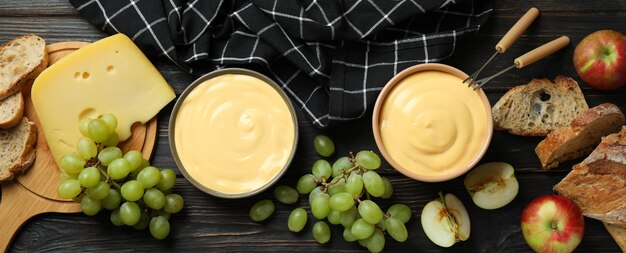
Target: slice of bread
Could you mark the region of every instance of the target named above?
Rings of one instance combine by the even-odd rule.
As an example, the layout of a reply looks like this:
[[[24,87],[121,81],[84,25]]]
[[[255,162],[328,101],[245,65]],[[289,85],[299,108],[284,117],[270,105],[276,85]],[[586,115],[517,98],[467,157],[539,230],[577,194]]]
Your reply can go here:
[[[3,99],[22,90],[26,85],[37,77],[48,65],[48,56],[45,41],[40,37],[33,35],[25,35],[7,43],[0,48],[0,99]]]
[[[24,103],[22,94],[23,93],[19,92],[14,94],[3,100],[0,100],[0,129],[4,129],[13,127],[19,122],[23,115],[24,109]]]
[[[553,83],[546,79],[534,79],[528,84],[515,87],[505,93],[499,101],[493,106],[492,110],[494,122],[494,128],[497,130],[507,130],[513,134],[527,136],[544,136],[560,127],[566,126],[576,117],[581,113],[587,110],[588,106],[577,82],[571,78],[562,76],[557,76]]]
[[[580,115],[570,123],[570,127],[562,127],[548,134],[548,136],[537,145],[535,152],[541,162],[543,169],[550,169],[558,166],[560,162],[582,157],[589,154],[600,142],[602,137],[619,131],[626,122],[623,114],[616,105],[608,103],[604,103],[588,110]]]
[[[555,191],[562,195],[572,199],[580,206],[585,216],[603,221],[610,224],[614,224],[622,227],[626,227],[626,125],[619,132],[602,138],[601,142],[595,150],[582,162],[574,166],[572,171],[560,182],[554,188]]]
[[[22,173],[31,166],[35,159],[36,128],[34,124],[25,117],[23,117],[17,126],[9,129],[0,129],[0,156],[0,182],[12,179],[14,175]]]

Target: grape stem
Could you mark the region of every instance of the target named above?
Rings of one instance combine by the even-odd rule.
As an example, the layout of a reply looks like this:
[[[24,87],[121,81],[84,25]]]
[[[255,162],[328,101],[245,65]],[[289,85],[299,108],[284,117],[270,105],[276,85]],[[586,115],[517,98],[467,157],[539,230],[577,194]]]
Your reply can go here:
[[[101,175],[103,175],[106,179],[105,181],[113,186],[118,190],[121,190],[121,187],[117,182],[113,181],[104,169],[100,164],[99,162],[94,166],[99,170]]]

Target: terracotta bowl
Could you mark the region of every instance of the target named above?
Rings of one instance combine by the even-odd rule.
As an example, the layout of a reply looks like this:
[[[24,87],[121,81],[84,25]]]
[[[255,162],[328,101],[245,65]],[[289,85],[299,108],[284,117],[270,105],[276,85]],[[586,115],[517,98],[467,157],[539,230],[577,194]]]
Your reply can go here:
[[[401,80],[410,75],[423,71],[438,71],[453,75],[463,80],[467,78],[467,74],[453,67],[447,65],[434,63],[426,63],[413,66],[399,73],[388,82],[382,90],[378,97],[373,110],[373,116],[372,120],[373,132],[376,143],[381,153],[390,165],[403,174],[418,181],[431,182],[437,182],[446,181],[457,177],[463,174],[475,166],[484,155],[490,143],[493,132],[493,123],[492,119],[491,106],[485,94],[482,90],[477,90],[476,94],[482,99],[484,107],[479,109],[484,109],[488,120],[485,124],[488,129],[485,138],[481,141],[480,148],[476,150],[472,159],[466,164],[457,168],[452,168],[445,172],[440,174],[436,173],[428,174],[419,173],[414,170],[400,166],[388,152],[382,140],[380,129],[380,113],[385,104],[386,97],[389,93]],[[460,83],[458,85],[465,85]]]

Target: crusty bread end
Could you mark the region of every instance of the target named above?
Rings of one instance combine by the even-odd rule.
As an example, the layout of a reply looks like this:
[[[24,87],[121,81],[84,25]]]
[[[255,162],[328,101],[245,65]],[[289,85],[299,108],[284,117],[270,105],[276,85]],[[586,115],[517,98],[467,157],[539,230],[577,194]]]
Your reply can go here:
[[[6,143],[6,145],[0,146],[0,182],[10,180],[15,176],[13,175],[22,173],[32,165],[35,159],[36,153],[36,148],[35,148],[37,133],[36,126],[25,117],[23,117],[18,125],[9,129],[0,129],[0,143]]]
[[[30,34],[22,36],[7,43],[0,48],[0,99],[6,98],[22,90],[26,85],[34,80],[48,65],[48,55],[45,41],[41,38],[35,35]]]

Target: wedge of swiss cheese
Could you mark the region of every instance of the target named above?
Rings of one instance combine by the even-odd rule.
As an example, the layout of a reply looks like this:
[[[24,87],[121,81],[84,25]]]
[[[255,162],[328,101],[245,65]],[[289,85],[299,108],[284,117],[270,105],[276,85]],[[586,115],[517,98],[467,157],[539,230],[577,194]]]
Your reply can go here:
[[[118,122],[116,131],[121,141],[130,137],[132,124],[136,122],[146,123],[171,101],[175,98],[175,93],[162,76],[135,44],[126,35],[118,34],[103,39],[71,53],[42,72],[33,84],[31,98],[45,135],[46,141],[57,164],[64,154],[76,152],[76,144],[81,136],[78,126],[81,119],[86,117],[95,118],[106,113],[112,113],[117,116]]]

